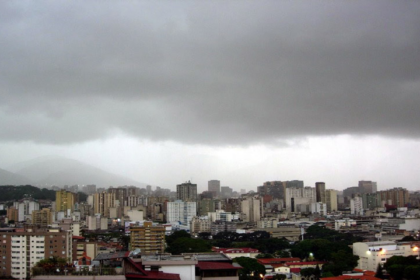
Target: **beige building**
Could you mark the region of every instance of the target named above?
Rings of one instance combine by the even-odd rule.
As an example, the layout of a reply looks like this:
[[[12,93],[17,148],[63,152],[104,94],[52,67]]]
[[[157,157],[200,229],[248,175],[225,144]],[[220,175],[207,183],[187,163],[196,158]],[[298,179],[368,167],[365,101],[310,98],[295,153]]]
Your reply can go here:
[[[260,228],[277,228],[278,220],[279,219],[273,218],[265,218],[258,221],[257,222],[257,227]]]
[[[86,241],[83,237],[78,237],[80,238],[73,238],[72,258],[73,260],[77,260],[82,257],[84,253],[93,260],[97,256],[98,252],[97,247],[97,243],[95,242],[90,242]]]
[[[75,196],[77,195],[73,193],[68,191],[62,190],[56,192],[56,208],[56,212],[63,212],[67,214],[69,209],[72,213],[74,209],[74,205],[76,201]]]
[[[337,198],[337,191],[332,189],[327,189],[325,192],[325,198],[328,212],[337,211],[338,207]]]
[[[194,217],[193,217],[190,223],[190,231],[191,233],[210,232],[211,228],[211,221],[206,217],[207,218],[203,218],[196,216]]]
[[[42,210],[34,210],[32,213],[32,224],[37,225],[41,227],[47,227],[47,226],[52,224],[53,219],[52,218],[52,214],[51,209],[47,208],[43,208]]]
[[[244,219],[244,221],[249,222],[255,222],[255,223],[261,219],[263,207],[262,198],[258,197],[247,197],[241,201],[241,212],[245,214]]]
[[[109,213],[111,207],[116,207],[115,202],[116,198],[116,194],[114,193],[102,192],[100,193],[95,193],[93,199],[94,197],[94,214],[101,214],[102,217],[109,217],[110,213],[110,211]]]
[[[161,225],[154,226],[152,222],[144,222],[144,226],[134,226],[130,227],[130,250],[140,249],[142,254],[147,253],[164,253],[165,245],[165,227]]]
[[[9,207],[7,211],[7,217],[8,221],[13,221],[18,222],[18,209],[15,208],[17,207],[12,207],[14,206],[10,207]]]

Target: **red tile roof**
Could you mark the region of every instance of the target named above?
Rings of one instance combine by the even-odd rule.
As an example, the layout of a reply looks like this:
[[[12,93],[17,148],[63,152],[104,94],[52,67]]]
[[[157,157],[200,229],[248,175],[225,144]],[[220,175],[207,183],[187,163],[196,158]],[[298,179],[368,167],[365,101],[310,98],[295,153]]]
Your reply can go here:
[[[284,264],[288,266],[295,265],[311,265],[324,264],[327,262],[317,261],[314,261],[310,262],[289,262]]]
[[[127,257],[124,259],[137,271],[135,272],[126,273],[125,276],[127,280],[143,279],[148,280],[181,280],[179,274],[165,273],[166,272],[156,271],[147,271],[143,269],[141,265],[135,262],[131,259]]]
[[[72,236],[72,239],[77,239],[81,240],[86,239],[84,237],[80,236]]]

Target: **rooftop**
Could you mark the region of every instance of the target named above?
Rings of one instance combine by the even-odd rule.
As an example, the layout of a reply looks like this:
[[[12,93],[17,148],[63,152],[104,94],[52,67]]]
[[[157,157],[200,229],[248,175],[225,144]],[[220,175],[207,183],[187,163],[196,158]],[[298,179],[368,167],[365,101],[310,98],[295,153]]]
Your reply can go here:
[[[229,263],[224,263],[206,262],[197,262],[199,263],[195,266],[203,270],[237,270],[243,268],[241,267],[235,266]]]

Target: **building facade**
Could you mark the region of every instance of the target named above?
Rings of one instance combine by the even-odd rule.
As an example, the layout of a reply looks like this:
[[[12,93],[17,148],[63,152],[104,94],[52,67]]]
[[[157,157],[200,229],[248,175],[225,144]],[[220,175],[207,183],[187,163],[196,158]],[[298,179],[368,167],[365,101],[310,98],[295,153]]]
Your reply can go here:
[[[56,212],[61,212],[68,213],[68,211],[73,212],[74,208],[74,205],[76,201],[76,194],[68,191],[62,190],[56,192]]]
[[[326,188],[325,187],[325,183],[323,182],[317,182],[315,183],[316,193],[316,202],[319,202],[326,203],[325,192]]]
[[[197,200],[197,184],[192,184],[189,180],[188,182],[181,184],[180,184],[176,186],[177,192],[177,200],[187,201],[190,202],[196,202]]]
[[[130,250],[140,249],[142,253],[158,253],[156,254],[164,253],[165,247],[165,227],[161,225],[153,225],[153,223],[146,220],[142,226],[134,226],[130,227]]]
[[[166,219],[168,223],[179,223],[183,225],[189,225],[193,217],[197,215],[196,202],[186,202],[179,200],[176,201],[167,203],[167,208]]]
[[[214,195],[214,197],[220,197],[220,181],[218,180],[211,180],[209,181],[208,182],[208,191],[213,193]]]
[[[327,189],[325,192],[325,196],[327,207],[327,211],[330,212],[337,211],[338,207],[337,198],[337,191],[332,189]]]
[[[72,240],[70,232],[56,229],[52,230],[15,229],[13,232],[0,232],[0,242],[2,245],[0,252],[0,275],[5,275],[14,277],[20,279],[24,279],[30,276],[31,268],[38,262],[43,259],[46,259],[54,256],[72,261]]]

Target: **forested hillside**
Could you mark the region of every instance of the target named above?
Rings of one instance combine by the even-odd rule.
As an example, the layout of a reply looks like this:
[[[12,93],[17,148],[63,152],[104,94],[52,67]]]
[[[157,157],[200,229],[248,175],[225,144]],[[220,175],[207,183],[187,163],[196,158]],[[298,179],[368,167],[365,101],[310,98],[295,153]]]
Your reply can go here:
[[[45,188],[41,189],[33,186],[28,185],[18,186],[13,186],[8,185],[4,186],[0,186],[0,202],[4,201],[19,200],[25,197],[25,196],[29,196],[35,199],[46,199],[50,200],[55,201],[56,197],[56,191],[52,190],[49,190]],[[79,198],[79,202],[86,201],[87,195],[83,193],[79,192],[78,194]]]

